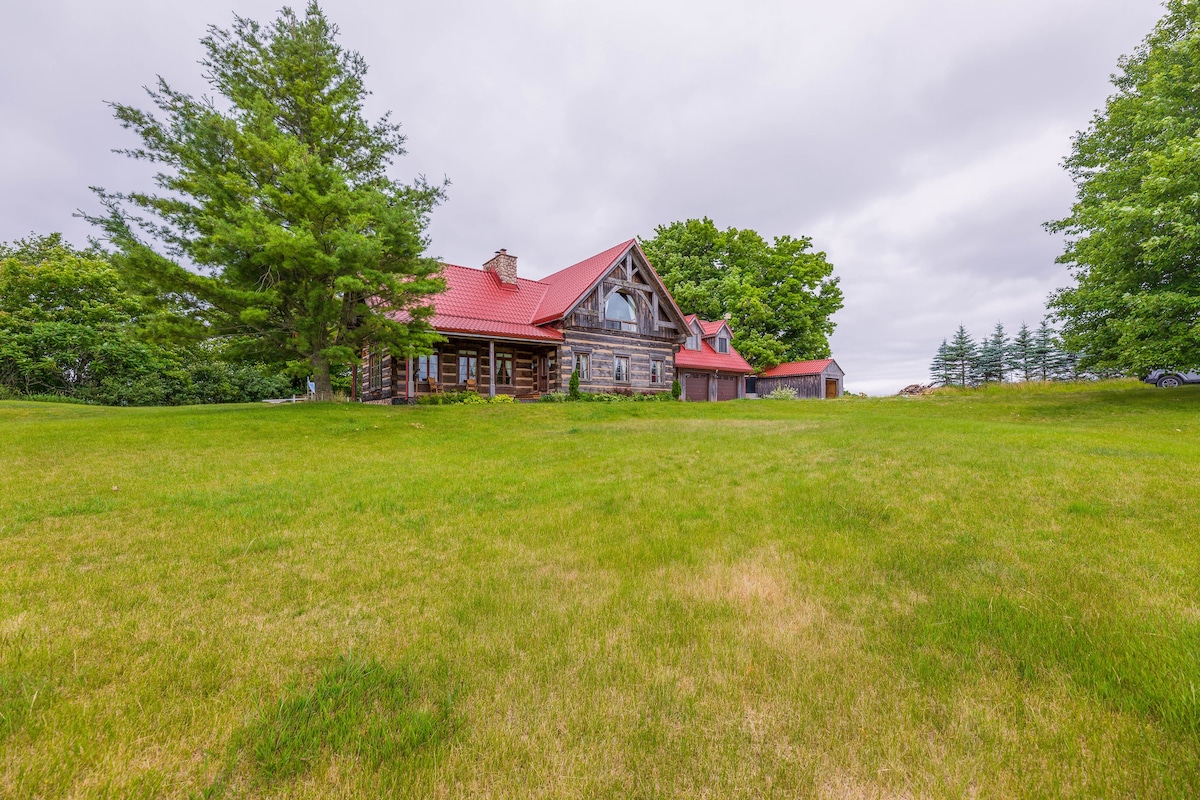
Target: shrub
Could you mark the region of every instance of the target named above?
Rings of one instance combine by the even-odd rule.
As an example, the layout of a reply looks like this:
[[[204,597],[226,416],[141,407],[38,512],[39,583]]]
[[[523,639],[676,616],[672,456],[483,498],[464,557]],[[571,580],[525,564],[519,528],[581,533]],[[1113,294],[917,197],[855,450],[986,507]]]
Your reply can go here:
[[[681,382],[677,379],[672,381],[670,393],[671,399],[677,400],[681,397],[682,391]]]
[[[497,395],[491,398],[486,397],[474,391],[454,391],[450,392],[420,396],[417,400],[418,405],[451,405],[460,404],[473,405],[496,404],[510,404],[516,402],[514,398],[508,395]]]
[[[766,395],[766,399],[777,400],[794,400],[798,399],[798,393],[794,388],[788,387],[779,387]]]
[[[669,393],[661,392],[649,392],[635,395],[630,389],[625,393],[610,392],[604,393],[582,393],[579,400],[583,402],[611,403],[618,402],[661,402],[674,400]]]
[[[464,403],[463,396],[467,393],[463,392],[452,391],[452,392],[439,393],[421,396],[417,399],[417,403],[421,405],[450,405]]]
[[[574,401],[579,400],[581,395],[579,386],[580,382],[578,370],[572,372],[569,382],[569,398]]]
[[[74,404],[85,404],[85,401],[79,398],[64,395],[48,394],[32,394],[18,397],[20,399],[28,401],[53,403]]]
[[[566,393],[555,391],[540,395],[539,401],[547,403],[559,403],[568,401],[569,397]]]

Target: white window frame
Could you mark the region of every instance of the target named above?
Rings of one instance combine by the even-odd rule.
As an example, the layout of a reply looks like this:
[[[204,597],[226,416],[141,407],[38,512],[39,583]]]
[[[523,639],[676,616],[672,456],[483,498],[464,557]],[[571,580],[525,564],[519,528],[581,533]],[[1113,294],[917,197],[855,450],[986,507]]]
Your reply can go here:
[[[417,381],[425,381],[432,377],[435,381],[439,380],[438,369],[439,371],[438,355],[436,354],[417,356]]]
[[[615,383],[619,383],[626,384],[631,383],[631,357],[628,355],[614,355],[614,369],[613,374]],[[619,377],[622,365],[624,368],[624,377]]]

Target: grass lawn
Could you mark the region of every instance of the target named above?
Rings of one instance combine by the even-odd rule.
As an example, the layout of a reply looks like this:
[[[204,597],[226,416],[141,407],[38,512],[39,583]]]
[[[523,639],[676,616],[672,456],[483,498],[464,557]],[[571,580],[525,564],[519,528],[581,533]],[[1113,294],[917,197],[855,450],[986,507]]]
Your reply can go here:
[[[1001,390],[907,400],[457,407],[262,406],[126,409],[0,402],[0,797],[1033,797],[1056,796],[1197,797],[1200,783],[1200,390],[1162,391],[1127,383],[1088,387]]]

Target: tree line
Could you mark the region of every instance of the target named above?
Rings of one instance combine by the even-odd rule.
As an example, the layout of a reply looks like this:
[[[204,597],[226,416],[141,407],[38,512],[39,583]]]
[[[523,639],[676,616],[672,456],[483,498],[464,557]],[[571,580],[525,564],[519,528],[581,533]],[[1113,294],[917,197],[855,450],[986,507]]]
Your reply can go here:
[[[1060,334],[1044,319],[1036,330],[1022,323],[1016,334],[1010,337],[1002,323],[997,323],[991,334],[977,342],[961,323],[952,337],[943,340],[936,352],[930,367],[933,384],[940,386],[972,387],[990,383],[1071,380],[1081,378],[1078,356],[1065,349]]]
[[[150,310],[143,296],[131,288],[105,252],[95,247],[75,249],[55,234],[0,245],[0,396],[60,398],[111,405],[169,405],[226,402],[250,402],[296,392],[294,380],[277,367],[238,356],[235,342],[182,344],[145,335],[140,327]]]

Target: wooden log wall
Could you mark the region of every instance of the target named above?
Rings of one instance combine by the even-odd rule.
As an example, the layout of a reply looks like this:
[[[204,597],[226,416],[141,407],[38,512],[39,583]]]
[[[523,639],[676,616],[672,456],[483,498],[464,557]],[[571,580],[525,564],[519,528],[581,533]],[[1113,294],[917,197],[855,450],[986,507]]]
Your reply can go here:
[[[464,351],[474,351],[477,359],[477,373],[475,391],[485,396],[489,393],[492,370],[488,340],[450,338],[447,342],[437,345],[439,380],[442,391],[465,391],[468,385],[459,381],[459,354]],[[553,356],[554,368],[550,376],[549,389],[554,388],[558,366],[557,348],[553,345],[520,344],[509,342],[496,342],[494,346],[496,354],[509,353],[513,354],[513,381],[511,385],[496,384],[496,395],[505,394],[517,397],[537,395],[536,378],[533,367],[533,359],[535,355],[539,357]],[[431,391],[427,381],[416,381],[415,396],[427,395]],[[413,359],[413,370],[417,372],[417,360]],[[403,371],[405,366],[402,362],[399,368]],[[404,384],[400,383],[401,395]]]
[[[757,382],[757,392],[760,397],[765,397],[776,389],[781,387],[794,389],[800,399],[824,399],[824,375],[809,375],[807,376],[781,377],[760,377]]]
[[[559,391],[567,391],[576,352],[590,353],[590,380],[580,382],[580,390],[594,392],[611,392],[617,390],[631,390],[636,392],[669,391],[675,376],[673,343],[651,339],[635,334],[586,328],[565,328],[561,356]],[[619,355],[630,357],[630,382],[617,384],[614,380],[615,358]],[[663,383],[654,385],[650,383],[651,359],[664,361]]]

